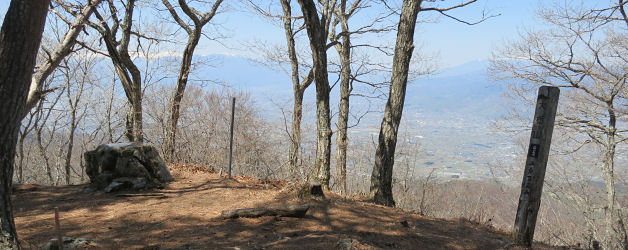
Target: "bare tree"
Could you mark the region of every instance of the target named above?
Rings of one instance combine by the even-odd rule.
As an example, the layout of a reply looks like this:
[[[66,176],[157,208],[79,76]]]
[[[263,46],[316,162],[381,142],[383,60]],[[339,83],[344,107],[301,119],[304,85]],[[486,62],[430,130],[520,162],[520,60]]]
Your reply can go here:
[[[467,22],[447,14],[448,11],[466,6],[475,2],[477,0],[467,1],[454,6],[444,8],[432,7],[424,7],[422,4],[430,1],[414,0],[404,0],[401,11],[397,31],[397,37],[394,54],[390,90],[379,134],[379,143],[376,151],[375,162],[372,173],[371,182],[370,195],[375,203],[393,207],[395,204],[392,191],[392,178],[394,161],[394,157],[398,131],[402,115],[408,77],[410,61],[412,57],[414,46],[413,42],[414,38],[414,34],[418,13],[422,11],[435,11],[455,20],[461,22],[471,25],[481,22],[492,16],[483,16],[480,21],[473,23]]]
[[[304,77],[300,77],[299,64],[299,60],[297,56],[295,40],[296,31],[294,29],[292,19],[292,12],[290,4],[291,0],[281,0],[281,4],[283,12],[282,18],[284,31],[286,40],[291,69],[290,74],[293,87],[293,107],[291,129],[291,141],[289,151],[289,163],[291,171],[295,172],[298,166],[299,158],[299,151],[301,143],[301,124],[303,112],[303,99],[305,91],[313,81],[313,68],[309,70],[309,73]]]
[[[127,118],[126,129],[125,134],[129,141],[138,142],[142,142],[144,138],[142,124],[142,89],[141,72],[131,58],[129,51],[129,46],[132,35],[138,35],[132,31],[133,17],[133,13],[136,6],[136,0],[128,0],[123,4],[124,12],[122,19],[119,16],[119,10],[113,0],[107,0],[108,6],[109,16],[105,16],[97,10],[93,11],[99,23],[89,22],[89,26],[95,29],[99,32],[106,47],[109,56],[115,68],[116,73],[125,91],[126,96],[129,102],[129,112]],[[111,24],[107,23],[110,19]]]
[[[628,72],[626,66],[628,59],[627,47],[628,35],[625,31],[624,24],[628,24],[624,9],[626,2],[621,0],[605,9],[589,9],[585,6],[557,5],[550,9],[540,11],[539,15],[548,26],[549,30],[531,31],[523,34],[519,41],[506,45],[496,54],[491,66],[495,76],[499,79],[507,79],[522,80],[535,86],[542,85],[549,85],[566,88],[566,101],[558,114],[557,125],[580,136],[573,136],[571,153],[581,152],[588,143],[599,149],[602,176],[605,184],[606,198],[604,206],[605,226],[602,244],[605,249],[619,248],[624,236],[616,235],[615,228],[619,227],[617,215],[622,209],[616,198],[616,153],[618,146],[626,142],[628,129],[625,122],[627,114],[622,111],[626,102],[626,95]]]
[[[336,167],[338,174],[337,179],[343,193],[346,193],[346,178],[347,144],[348,146],[347,130],[349,114],[349,102],[350,88],[349,90],[351,71],[351,47],[348,20],[351,15],[356,11],[360,3],[360,0],[356,0],[350,8],[351,9],[347,10],[347,0],[341,0],[339,4],[335,19],[340,21],[342,42],[335,46],[340,56],[341,69],[340,90],[340,95],[339,110],[337,124],[336,145],[337,153]],[[335,35],[334,32],[330,33],[333,39]]]
[[[201,37],[203,27],[215,16],[222,1],[218,0],[213,3],[210,11],[204,13],[188,5],[185,0],[178,0],[179,7],[183,12],[193,23],[189,24],[181,18],[174,7],[170,4],[169,0],[161,0],[166,7],[178,25],[187,33],[188,37],[187,43],[183,52],[175,91],[173,97],[167,127],[167,137],[165,141],[164,150],[166,161],[172,162],[174,159],[176,142],[177,126],[180,114],[180,107],[184,94],[191,68],[193,55],[197,45]]]
[[[397,39],[393,61],[393,69],[389,97],[386,106],[383,120],[381,124],[379,135],[379,140],[371,180],[370,195],[372,196],[375,203],[391,206],[395,205],[392,192],[392,177],[394,160],[394,156],[398,129],[402,113],[410,61],[414,47],[413,43],[415,26],[421,3],[421,0],[408,0],[403,2],[397,33]]]
[[[43,64],[37,66],[37,70],[33,76],[30,87],[26,107],[22,116],[25,117],[31,109],[35,107],[40,100],[52,90],[43,89],[44,82],[58,66],[63,58],[67,56],[72,52],[78,36],[83,29],[84,31],[84,26],[93,12],[102,0],[88,0],[84,6],[73,6],[60,0],[54,0],[58,5],[69,10],[75,7],[80,9],[73,22],[62,18],[69,26],[67,31],[61,42],[51,51],[46,50],[44,51],[47,56]],[[54,12],[61,17],[61,16],[57,11],[53,9]]]
[[[0,71],[4,73],[0,77],[0,112],[3,118],[0,124],[0,137],[2,142],[0,148],[0,248],[7,249],[21,249],[18,239],[13,218],[11,196],[13,172],[18,134],[26,103],[28,89],[43,31],[50,0],[40,1],[11,1],[0,31]]]
[[[314,80],[316,88],[317,116],[317,142],[316,157],[313,180],[319,182],[327,189],[329,189],[330,169],[331,140],[332,132],[330,122],[330,108],[329,101],[330,87],[328,78],[327,63],[327,36],[334,9],[336,4],[336,0],[329,0],[323,1],[320,18],[316,4],[311,0],[298,0],[303,14],[312,52],[312,56],[314,72]]]
[[[379,88],[382,84],[362,79],[365,76],[371,76],[382,65],[377,65],[366,57],[360,58],[358,62],[355,57],[355,50],[361,48],[376,48],[375,51],[384,51],[388,49],[384,46],[378,46],[373,42],[368,45],[352,43],[352,36],[359,35],[381,33],[390,31],[392,27],[381,24],[390,14],[377,15],[361,26],[356,28],[350,29],[349,20],[361,10],[368,7],[369,1],[357,0],[348,3],[346,0],[341,0],[334,11],[334,18],[331,25],[329,35],[330,45],[334,47],[339,55],[340,71],[339,88],[340,98],[338,110],[336,141],[336,159],[337,183],[340,187],[341,192],[346,193],[346,176],[348,135],[350,112],[350,97],[354,88],[354,82],[363,83],[370,87]],[[338,24],[341,28],[337,34],[336,30]],[[350,126],[355,126],[358,124],[354,124]]]
[[[67,140],[67,145],[65,154],[64,171],[66,185],[71,184],[72,162],[76,139],[77,130],[80,124],[87,114],[88,105],[84,102],[86,89],[88,89],[93,76],[94,58],[92,53],[91,56],[83,54],[73,58],[67,58],[62,63],[63,67],[62,72],[65,83],[65,95],[69,117],[69,124]],[[70,61],[69,59],[75,59]]]
[[[292,83],[293,91],[293,106],[291,114],[291,124],[289,130],[286,124],[286,132],[288,136],[290,144],[288,158],[289,171],[293,178],[297,178],[297,173],[303,170],[303,166],[302,154],[300,154],[303,137],[301,132],[302,128],[303,108],[304,93],[314,80],[314,70],[312,66],[307,64],[303,54],[300,54],[297,48],[298,44],[297,37],[299,32],[303,32],[303,17],[293,14],[291,0],[280,0],[281,9],[281,13],[277,14],[271,10],[271,4],[268,9],[261,6],[263,5],[253,0],[247,0],[248,3],[256,13],[273,21],[277,19],[281,21],[280,25],[284,32],[285,40],[285,47],[281,46],[252,46],[261,52],[264,56],[263,60],[256,60],[261,64],[272,67],[278,67],[289,75]],[[288,113],[281,108],[283,114]]]

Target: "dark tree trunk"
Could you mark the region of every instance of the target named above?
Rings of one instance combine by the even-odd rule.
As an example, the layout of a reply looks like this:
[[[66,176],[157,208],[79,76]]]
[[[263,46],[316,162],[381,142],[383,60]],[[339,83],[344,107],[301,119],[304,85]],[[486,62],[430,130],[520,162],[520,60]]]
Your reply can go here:
[[[0,119],[0,245],[0,249],[20,249],[16,230],[13,218],[11,196],[13,171],[18,134],[23,113],[37,53],[40,43],[50,0],[30,1],[13,0],[10,4],[0,32],[0,78]]]
[[[392,191],[392,178],[395,152],[398,130],[402,115],[407,83],[408,74],[410,61],[414,47],[413,43],[413,39],[417,16],[420,10],[421,0],[404,0],[397,32],[397,37],[393,61],[393,68],[389,95],[380,129],[378,145],[375,157],[375,164],[372,172],[370,193],[375,203],[390,206],[395,206]]]
[[[331,138],[332,134],[330,122],[330,111],[329,98],[330,88],[328,80],[326,44],[327,32],[327,28],[329,24],[329,16],[326,16],[329,12],[325,14],[319,19],[316,6],[312,0],[298,0],[302,10],[311,47],[314,70],[314,80],[316,88],[317,118],[317,145],[315,166],[312,178],[313,180],[322,184],[324,188],[329,189],[330,169]]]

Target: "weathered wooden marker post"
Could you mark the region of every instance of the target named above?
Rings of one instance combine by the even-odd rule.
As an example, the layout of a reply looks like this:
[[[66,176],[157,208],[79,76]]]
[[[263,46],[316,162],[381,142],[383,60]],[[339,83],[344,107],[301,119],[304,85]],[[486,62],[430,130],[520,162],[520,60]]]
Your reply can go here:
[[[57,249],[62,250],[63,250],[63,239],[60,227],[60,222],[59,211],[58,207],[54,207],[55,230],[57,238]]]
[[[234,123],[235,102],[235,97],[233,97],[232,100],[232,111],[231,115],[230,134],[230,144],[229,149],[228,168],[228,179],[231,179],[232,177],[232,161],[233,143]]]
[[[539,89],[531,136],[523,178],[521,192],[515,222],[515,242],[520,245],[530,247],[532,243],[538,211],[540,206],[542,191],[550,147],[559,96],[560,90],[556,87],[542,86]]]

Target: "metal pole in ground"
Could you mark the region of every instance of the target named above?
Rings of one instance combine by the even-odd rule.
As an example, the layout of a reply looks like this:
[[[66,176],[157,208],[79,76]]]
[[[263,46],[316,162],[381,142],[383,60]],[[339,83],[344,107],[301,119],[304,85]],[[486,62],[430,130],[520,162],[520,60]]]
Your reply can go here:
[[[526,247],[530,247],[533,241],[534,232],[538,213],[540,205],[544,180],[549,153],[555,118],[560,91],[557,87],[542,86],[539,89],[533,124],[522,183],[521,192],[515,222],[515,242]]]
[[[235,97],[233,97],[232,100],[232,111],[231,116],[230,135],[230,145],[229,150],[228,169],[228,178],[231,179],[232,175],[232,160],[233,144],[234,124],[235,101]]]

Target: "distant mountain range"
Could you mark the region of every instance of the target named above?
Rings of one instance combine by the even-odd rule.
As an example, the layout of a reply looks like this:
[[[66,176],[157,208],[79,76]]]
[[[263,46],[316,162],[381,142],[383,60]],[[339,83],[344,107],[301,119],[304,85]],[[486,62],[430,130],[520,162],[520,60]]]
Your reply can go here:
[[[404,111],[438,114],[459,113],[469,115],[475,115],[486,118],[496,118],[504,112],[501,97],[500,99],[502,89],[495,83],[491,83],[487,76],[486,69],[489,62],[485,61],[474,61],[454,67],[445,69],[435,75],[428,78],[420,78],[408,84],[405,107]],[[212,60],[215,61],[216,67],[204,69],[203,72],[195,72],[200,78],[211,79],[218,79],[228,83],[233,88],[250,92],[253,97],[260,103],[269,102],[270,99],[292,99],[292,87],[289,76],[285,73],[259,65],[248,59],[236,56],[218,55],[211,55]],[[314,101],[315,88],[313,84],[306,92],[306,101]],[[337,87],[332,92],[332,104],[337,103]],[[352,98],[355,102],[360,103],[359,98]]]
[[[501,98],[502,89],[498,83],[491,82],[487,75],[488,61],[473,61],[455,67],[444,69],[432,76],[418,79],[408,84],[404,112],[404,121],[401,129],[414,138],[418,138],[422,149],[418,159],[421,164],[417,168],[425,170],[437,168],[443,177],[453,172],[460,178],[478,178],[491,177],[490,167],[495,167],[495,159],[514,158],[513,147],[509,138],[492,130],[490,123],[504,114],[506,110],[504,102]],[[197,73],[199,77],[224,81],[229,83],[231,87],[248,92],[255,98],[259,108],[268,115],[279,112],[272,100],[276,103],[285,103],[288,110],[291,108],[292,86],[288,75],[256,64],[246,58],[222,55],[211,55],[217,66]],[[351,129],[352,136],[368,136],[377,134],[383,113],[375,112],[363,117],[359,125]],[[368,102],[372,109],[383,111],[385,99],[371,100],[352,97],[352,112],[364,112]],[[314,104],[315,87],[313,83],[306,92],[305,103]],[[337,111],[338,95],[336,87],[332,92],[332,112]],[[314,121],[314,105],[310,105],[303,118]]]

